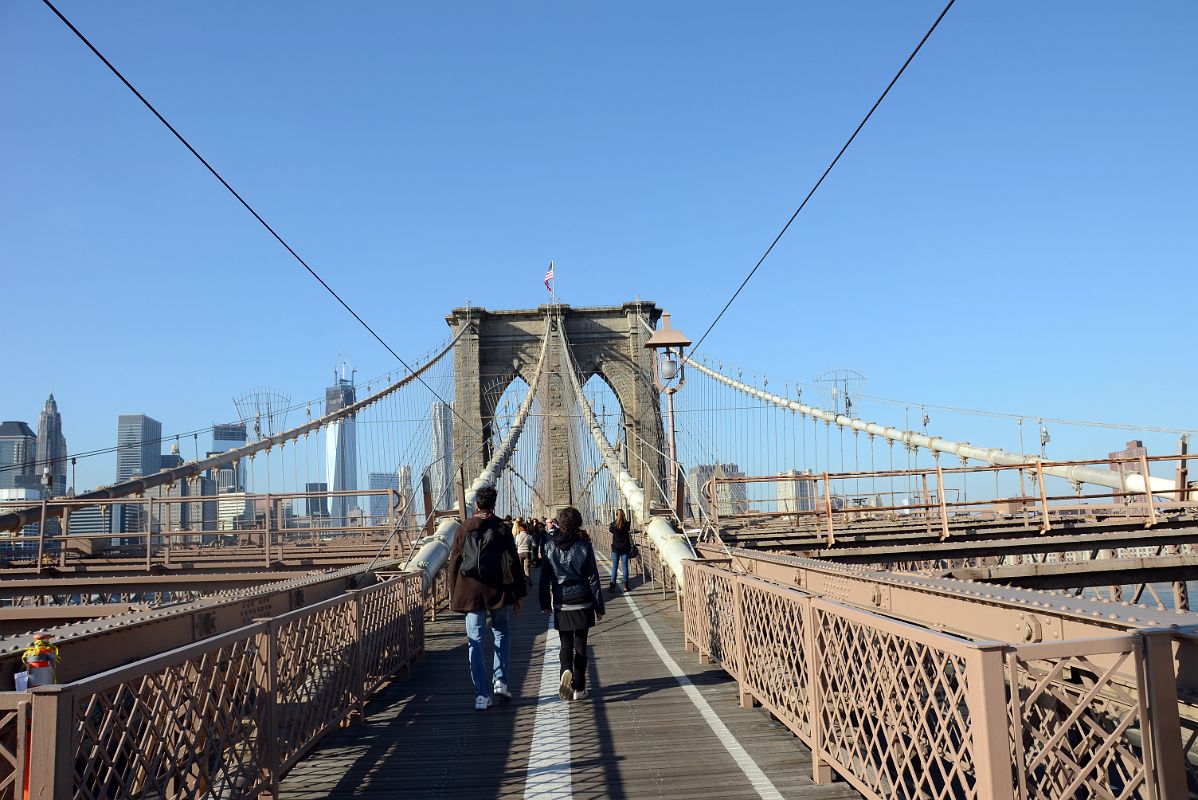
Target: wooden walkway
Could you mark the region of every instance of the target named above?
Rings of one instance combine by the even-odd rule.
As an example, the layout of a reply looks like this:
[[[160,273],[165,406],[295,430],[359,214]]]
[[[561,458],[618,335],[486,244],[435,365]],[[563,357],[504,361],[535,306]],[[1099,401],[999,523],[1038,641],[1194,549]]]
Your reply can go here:
[[[809,750],[764,711],[737,707],[735,682],[716,666],[699,665],[696,655],[682,651],[681,619],[673,599],[634,584],[630,603],[619,595],[608,603],[608,615],[592,633],[591,700],[566,704],[556,697],[557,652],[546,669],[547,617],[532,607],[513,618],[510,685],[515,699],[475,713],[461,614],[445,614],[426,628],[427,661],[371,701],[364,722],[330,735],[288,774],[280,789],[283,800],[326,798],[551,798],[555,800],[697,796],[707,798],[856,798],[859,794],[845,783],[813,785]],[[665,648],[660,654],[643,627],[647,626]],[[681,681],[662,658],[663,654],[684,673]]]

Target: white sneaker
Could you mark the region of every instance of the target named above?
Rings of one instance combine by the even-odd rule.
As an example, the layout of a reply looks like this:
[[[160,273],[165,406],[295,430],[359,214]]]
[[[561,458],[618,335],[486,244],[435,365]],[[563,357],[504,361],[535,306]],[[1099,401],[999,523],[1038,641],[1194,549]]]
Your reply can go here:
[[[580,690],[573,690],[573,700],[578,701],[585,700],[589,698],[589,692],[585,689]]]
[[[571,687],[572,679],[572,674],[570,670],[566,670],[562,673],[559,688],[559,696],[564,701],[568,701],[572,699],[573,692]]]
[[[476,711],[484,711],[491,707],[492,703],[492,698],[489,696],[478,695],[476,697],[474,707]]]
[[[509,701],[513,698],[508,688],[506,683],[502,681],[497,681],[494,685],[494,694],[499,697],[500,700]]]

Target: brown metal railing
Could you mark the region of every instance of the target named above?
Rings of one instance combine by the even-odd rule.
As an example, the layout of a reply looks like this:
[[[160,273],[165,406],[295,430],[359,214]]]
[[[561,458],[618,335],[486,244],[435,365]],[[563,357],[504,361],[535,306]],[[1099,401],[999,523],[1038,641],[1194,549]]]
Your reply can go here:
[[[838,533],[865,525],[923,527],[928,534],[948,538],[953,524],[1017,519],[1046,533],[1059,521],[1090,517],[1133,517],[1151,528],[1166,511],[1198,511],[1198,499],[1187,481],[1189,454],[1092,460],[1042,461],[1016,466],[981,465],[954,467],[931,466],[918,469],[714,478],[704,489],[705,502],[719,525],[738,524],[771,525],[824,538],[828,546],[834,546]],[[1149,475],[1152,467],[1173,466],[1175,488],[1171,491],[1083,491],[1082,486],[1044,471],[1051,468],[1087,467],[1108,466],[1113,473]],[[1001,479],[1019,490],[1004,496],[998,489]],[[969,487],[970,476],[995,482],[993,493],[977,480]],[[1057,493],[1048,487],[1069,486],[1070,494]],[[750,496],[750,491],[764,492],[770,496]],[[777,491],[785,484],[787,494]]]
[[[995,798],[1102,797],[1175,798],[1187,795],[1170,631],[1141,630],[1123,635],[1046,644],[1011,645],[973,641],[930,630],[755,577],[696,562],[685,563],[684,641],[705,659],[717,659],[738,681],[742,706],[759,702],[811,748],[815,781],[827,782],[833,770],[869,798]],[[1131,686],[1113,679],[1117,672],[1135,674]]]
[[[347,551],[376,550],[386,543],[386,557],[394,559],[411,555],[413,540],[419,536],[422,528],[401,509],[391,508],[386,516],[363,515],[339,520],[322,517],[297,516],[287,511],[295,501],[325,501],[332,497],[349,497],[366,504],[379,497],[390,502],[393,493],[387,489],[346,492],[310,492],[165,497],[145,496],[103,500],[55,500],[67,525],[44,518],[30,525],[31,533],[0,536],[1,553],[10,568],[25,568],[39,573],[49,566],[65,566],[73,559],[110,562],[150,570],[187,561],[215,562],[228,561],[241,565],[269,565],[277,561],[316,555],[330,560]],[[121,532],[86,533],[70,532],[72,514],[83,508],[99,508],[102,520],[110,518],[121,507],[136,509],[128,518],[138,521],[138,529]],[[206,522],[182,521],[184,509],[230,503],[253,510],[248,521],[239,513],[235,526],[217,527],[219,519]],[[0,513],[21,504],[0,502]]]
[[[0,693],[0,800],[28,797],[83,800],[148,796],[179,798],[252,797],[266,790],[277,794],[278,779],[329,730],[361,715],[367,699],[389,678],[423,657],[424,604],[420,574],[404,574],[364,590],[356,590],[280,616],[258,620],[242,628],[68,684],[40,687],[29,692]]]

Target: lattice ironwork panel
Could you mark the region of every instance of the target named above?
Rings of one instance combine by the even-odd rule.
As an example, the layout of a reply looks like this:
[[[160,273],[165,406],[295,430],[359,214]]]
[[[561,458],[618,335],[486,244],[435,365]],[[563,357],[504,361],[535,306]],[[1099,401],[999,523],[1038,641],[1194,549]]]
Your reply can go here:
[[[905,634],[902,626],[879,617],[877,624],[867,624],[857,615],[843,614],[815,603],[813,610],[818,669],[819,719],[825,756],[877,797],[968,800],[977,796],[974,772],[974,743],[966,700],[968,690],[965,657],[923,643]]]
[[[235,798],[256,796],[262,786],[266,697],[263,635],[255,631],[236,638],[222,638],[222,643],[178,662],[146,672],[132,668],[127,676],[106,679],[103,688],[89,690],[90,682],[82,682],[73,702],[74,799],[83,800],[132,797]]]
[[[684,635],[688,643],[700,644],[703,633],[707,626],[707,622],[703,617],[705,609],[698,577],[701,567],[692,561],[683,563],[684,574],[686,583],[683,594],[683,621]]]
[[[276,638],[276,721],[278,733],[278,754],[282,769],[287,769],[302,750],[328,727],[342,720],[352,708],[354,695],[361,691],[360,676],[356,675],[354,632],[356,624],[352,602],[346,599],[304,614],[279,625],[274,631]]]
[[[806,628],[802,598],[797,592],[770,587],[758,582],[745,580],[741,585],[744,649],[741,679],[760,701],[791,729],[810,742],[811,728],[807,659]]]
[[[435,613],[437,609],[448,604],[449,599],[448,568],[442,568],[435,576],[432,587],[425,597],[426,609],[427,613]]]
[[[1182,718],[1180,722],[1183,741],[1183,761],[1186,772],[1187,785],[1191,796],[1198,796],[1198,721]]]
[[[423,577],[417,573],[403,584],[407,610],[408,634],[408,639],[413,656],[424,649],[425,635],[425,610],[423,592]],[[447,568],[441,571],[447,573]]]
[[[1091,656],[1065,656],[1051,659],[1025,660],[1017,650],[1008,657],[1011,688],[1018,693],[1011,701],[1011,723],[1016,777],[1029,798],[1083,797],[1100,799],[1153,798],[1152,775],[1143,750],[1144,710],[1135,690],[1113,682],[1116,671],[1134,665],[1138,676],[1142,667],[1133,650],[1108,656],[1097,665]]]
[[[420,595],[420,575],[414,574],[393,579],[381,585],[364,591],[360,594],[362,626],[361,638],[364,666],[365,694],[369,694],[396,671],[409,663],[412,653],[411,617],[415,614],[423,617],[423,604]],[[414,596],[411,588],[414,584],[416,588]]]
[[[689,641],[697,646],[700,653],[708,655],[723,664],[730,673],[735,674],[735,617],[734,576],[730,573],[721,574],[707,566],[688,561],[684,565],[685,582],[683,608],[685,633]]]
[[[25,722],[27,718],[29,703],[24,694],[6,693],[0,697],[0,800],[15,800],[18,796],[18,786],[19,772],[24,763],[26,728]]]

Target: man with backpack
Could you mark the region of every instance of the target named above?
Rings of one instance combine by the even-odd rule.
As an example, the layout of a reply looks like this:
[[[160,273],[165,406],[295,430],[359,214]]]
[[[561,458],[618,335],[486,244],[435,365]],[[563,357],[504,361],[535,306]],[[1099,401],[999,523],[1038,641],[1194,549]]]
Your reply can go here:
[[[507,683],[510,644],[510,614],[521,609],[520,599],[528,593],[511,529],[494,512],[497,496],[495,488],[483,487],[475,495],[476,513],[465,522],[454,541],[449,560],[449,583],[451,591],[451,610],[465,614],[470,669],[475,689],[475,710],[482,711],[492,706],[492,693],[504,701],[512,699]],[[484,664],[484,638],[489,613],[493,644],[493,667],[489,674]]]

